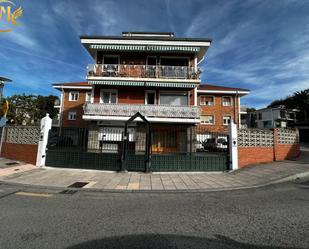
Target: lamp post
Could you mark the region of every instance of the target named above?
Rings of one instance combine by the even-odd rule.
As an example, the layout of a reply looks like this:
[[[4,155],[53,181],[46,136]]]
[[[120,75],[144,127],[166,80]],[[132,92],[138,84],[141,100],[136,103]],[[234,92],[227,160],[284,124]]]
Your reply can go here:
[[[6,114],[7,116],[8,107],[8,103],[7,101],[3,104],[2,109],[4,114],[2,118],[1,116],[0,123],[0,128],[5,126],[5,125],[7,121]],[[3,97],[3,93],[4,83],[7,82],[12,82],[12,80],[0,76],[0,103],[2,106]]]
[[[0,104],[2,103],[3,97],[3,93],[4,83],[7,82],[12,82],[12,80],[7,78],[3,77],[0,76]]]

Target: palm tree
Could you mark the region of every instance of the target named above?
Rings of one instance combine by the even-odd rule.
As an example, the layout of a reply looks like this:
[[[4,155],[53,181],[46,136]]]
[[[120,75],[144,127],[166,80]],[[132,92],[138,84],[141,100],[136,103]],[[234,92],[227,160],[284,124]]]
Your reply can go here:
[[[301,114],[303,115],[303,121],[307,121],[307,115],[309,112],[309,89],[305,89],[307,90],[298,91],[294,93],[293,100],[294,100],[297,107],[298,110],[299,108]]]

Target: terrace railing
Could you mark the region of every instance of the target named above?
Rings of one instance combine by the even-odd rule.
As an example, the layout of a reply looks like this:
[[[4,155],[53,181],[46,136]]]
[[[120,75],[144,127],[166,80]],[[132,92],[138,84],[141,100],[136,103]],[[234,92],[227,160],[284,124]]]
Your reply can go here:
[[[143,115],[147,117],[168,118],[184,118],[195,119],[199,118],[199,107],[195,106],[181,106],[159,105],[148,105],[126,104],[114,104],[92,103],[86,103],[84,106],[84,115],[91,115],[114,116],[123,116],[130,117],[139,112]]]
[[[123,77],[146,78],[160,78],[183,79],[198,79],[201,72],[200,69],[196,69],[195,67],[179,66],[172,66],[140,65],[115,64],[114,64],[90,64],[87,68],[87,73],[88,77],[94,76],[101,77]]]

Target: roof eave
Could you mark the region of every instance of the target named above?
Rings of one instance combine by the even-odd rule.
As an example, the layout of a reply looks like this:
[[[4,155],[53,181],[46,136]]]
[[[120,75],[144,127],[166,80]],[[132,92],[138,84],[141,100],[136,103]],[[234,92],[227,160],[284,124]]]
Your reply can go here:
[[[221,94],[230,94],[244,96],[250,94],[250,91],[248,90],[197,90],[198,95],[200,93],[204,93]]]

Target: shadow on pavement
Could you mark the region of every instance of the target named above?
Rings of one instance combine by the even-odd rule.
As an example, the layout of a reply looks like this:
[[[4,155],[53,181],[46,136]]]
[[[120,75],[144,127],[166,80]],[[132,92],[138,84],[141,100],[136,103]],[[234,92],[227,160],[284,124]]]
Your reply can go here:
[[[190,248],[195,249],[218,248],[239,249],[243,248],[258,249],[296,249],[296,247],[286,247],[266,246],[250,244],[236,241],[224,236],[219,235],[215,235],[215,238],[205,238],[189,236],[166,235],[158,234],[142,234],[140,235],[131,235],[115,237],[106,238],[97,240],[88,241],[83,243],[68,247],[68,249],[83,249],[87,248],[96,249],[103,249],[107,248],[118,249],[136,249],[140,248],[143,249],[155,249],[153,248],[167,249]]]

